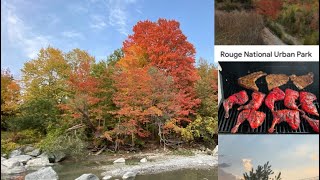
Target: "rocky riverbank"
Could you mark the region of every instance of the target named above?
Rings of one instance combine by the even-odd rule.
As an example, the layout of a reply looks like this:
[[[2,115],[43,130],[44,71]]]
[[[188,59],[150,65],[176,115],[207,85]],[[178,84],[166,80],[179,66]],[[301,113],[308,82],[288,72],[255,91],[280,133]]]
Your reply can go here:
[[[123,179],[131,179],[138,175],[155,174],[184,169],[207,170],[216,168],[218,161],[217,150],[218,152],[218,146],[213,150],[206,149],[198,150],[183,150],[179,151],[181,154],[170,151],[131,153],[113,154],[91,155],[80,161],[74,162],[71,159],[64,161],[64,157],[60,153],[50,154],[41,153],[36,149],[34,149],[28,153],[23,150],[16,150],[12,152],[7,156],[1,158],[1,179],[12,179],[12,177],[23,179],[26,178],[37,180],[45,177],[49,177],[52,179],[60,179],[59,175],[63,175],[59,173],[70,173],[69,166],[68,164],[62,165],[66,162],[67,163],[79,164],[76,169],[82,169],[82,163],[87,162],[98,162],[98,164],[91,168],[85,167],[85,171],[74,173],[74,176],[70,179],[74,179],[77,177],[83,180],[88,179],[112,179],[116,178]],[[184,151],[193,153],[190,154],[183,154]],[[33,156],[26,154],[30,154],[33,151]],[[58,161],[63,161],[59,164]],[[60,172],[61,168],[65,170],[61,171]]]

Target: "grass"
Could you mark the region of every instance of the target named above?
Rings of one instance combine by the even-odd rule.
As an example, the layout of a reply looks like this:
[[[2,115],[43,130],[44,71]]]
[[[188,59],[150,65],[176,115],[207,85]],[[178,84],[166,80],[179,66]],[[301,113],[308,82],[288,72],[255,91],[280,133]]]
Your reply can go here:
[[[262,17],[254,12],[240,11],[225,12],[221,11],[215,11],[215,44],[218,45],[259,45],[263,43],[261,36],[261,31],[263,30],[264,26]]]

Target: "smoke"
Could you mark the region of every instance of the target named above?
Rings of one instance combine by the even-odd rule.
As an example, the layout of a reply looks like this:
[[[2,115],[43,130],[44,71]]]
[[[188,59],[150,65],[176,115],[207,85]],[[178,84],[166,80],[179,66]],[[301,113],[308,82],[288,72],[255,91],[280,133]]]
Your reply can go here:
[[[253,166],[251,160],[252,159],[242,159],[243,166],[246,171],[250,171],[251,170]]]

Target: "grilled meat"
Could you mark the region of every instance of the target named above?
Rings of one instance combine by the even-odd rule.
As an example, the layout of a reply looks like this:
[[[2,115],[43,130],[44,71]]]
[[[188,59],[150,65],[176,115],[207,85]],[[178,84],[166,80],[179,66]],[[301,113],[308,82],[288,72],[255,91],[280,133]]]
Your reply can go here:
[[[289,76],[288,76],[284,74],[270,74],[266,76],[266,80],[268,88],[269,91],[276,87],[279,87],[285,84],[289,81]]]
[[[285,109],[283,110],[273,111],[273,120],[272,125],[268,131],[269,133],[273,133],[274,131],[275,125],[280,123],[283,122],[287,122],[289,125],[293,130],[297,130],[298,129],[300,124],[300,120],[299,111],[297,110],[291,110]]]
[[[262,112],[254,110],[255,109],[246,109],[242,111],[241,111],[237,119],[236,125],[232,128],[231,133],[235,133],[237,132],[240,125],[246,120],[248,120],[249,123],[251,128],[254,129],[260,126],[261,126],[264,121],[266,117],[266,114]]]
[[[265,100],[265,103],[268,108],[272,111],[274,111],[274,103],[277,101],[284,100],[285,96],[285,93],[279,88],[277,87],[273,89],[267,96]]]
[[[319,120],[313,119],[309,117],[305,114],[303,114],[302,117],[303,118],[305,119],[315,132],[319,133]]]
[[[237,109],[239,110],[246,109],[251,109],[258,110],[262,104],[266,95],[265,94],[260,92],[254,91],[252,94],[252,99],[247,105],[241,106]]]
[[[313,79],[314,75],[312,72],[309,72],[308,74],[300,76],[292,75],[290,77],[291,80],[297,88],[301,90],[313,83]]]
[[[316,107],[313,103],[313,101],[317,99],[317,97],[313,94],[309,92],[302,91],[301,93],[300,91],[300,102],[302,110],[312,115],[318,116],[319,118],[319,114]]]
[[[246,92],[246,91],[243,90],[230,96],[225,100],[224,99],[223,106],[225,110],[225,118],[229,118],[229,111],[233,106],[234,105],[236,104],[241,105],[245,104],[248,100],[248,96]]]
[[[243,87],[249,89],[256,91],[259,91],[259,89],[256,84],[255,81],[261,77],[267,75],[267,74],[261,71],[257,71],[259,72],[255,72],[239,78],[238,80],[238,84]]]
[[[296,105],[296,101],[299,97],[299,92],[295,91],[291,89],[286,89],[285,92],[284,104],[287,108],[295,110],[298,110],[298,106]]]

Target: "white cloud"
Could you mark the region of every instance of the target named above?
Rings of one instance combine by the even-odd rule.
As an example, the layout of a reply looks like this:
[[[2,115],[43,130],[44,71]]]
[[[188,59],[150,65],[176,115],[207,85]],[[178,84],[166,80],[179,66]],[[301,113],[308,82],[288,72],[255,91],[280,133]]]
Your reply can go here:
[[[252,169],[253,165],[252,164],[252,160],[250,159],[242,159],[242,163],[244,168],[246,171],[250,171]]]
[[[94,29],[98,29],[97,30],[105,28],[107,26],[107,22],[106,24],[104,16],[96,15],[92,15],[91,18],[90,27]]]
[[[25,25],[25,22],[20,18],[18,16],[15,12],[15,7],[7,3],[2,4],[6,7],[6,9],[4,15],[4,22],[8,36],[9,42],[14,46],[16,46],[22,49],[22,50],[28,58],[35,58],[38,52],[41,48],[49,45],[49,41],[50,37],[49,36],[37,35],[33,33],[31,28]]]
[[[84,37],[82,33],[74,31],[64,31],[63,33],[62,31],[62,36],[69,38],[76,38],[83,39]]]

